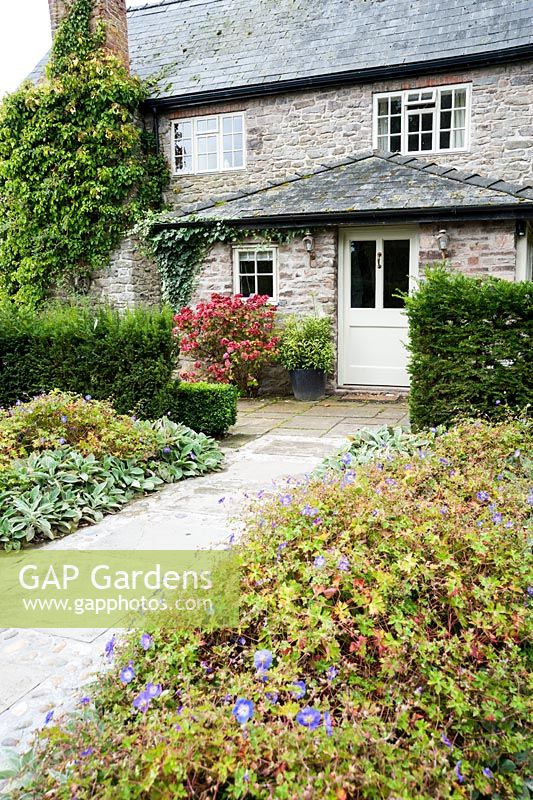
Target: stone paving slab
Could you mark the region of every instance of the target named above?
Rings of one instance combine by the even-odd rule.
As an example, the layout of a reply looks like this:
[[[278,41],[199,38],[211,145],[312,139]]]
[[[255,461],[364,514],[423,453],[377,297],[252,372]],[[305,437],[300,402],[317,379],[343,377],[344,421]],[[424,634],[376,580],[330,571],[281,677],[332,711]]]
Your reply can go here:
[[[82,529],[63,539],[48,543],[44,547],[53,550],[86,549],[192,549],[224,545],[231,534],[240,532],[235,519],[247,498],[261,489],[274,488],[285,476],[307,474],[324,458],[337,452],[345,442],[345,436],[363,426],[372,427],[405,419],[406,404],[357,403],[327,398],[317,403],[299,403],[294,400],[244,400],[239,402],[239,419],[230,436],[220,444],[227,458],[224,471],[165,487],[162,491],[133,502],[118,514],[107,517],[96,525]],[[107,667],[102,653],[112,631],[99,629],[0,630],[0,746],[25,750],[35,729],[43,726],[46,713],[54,708],[55,717],[74,707],[98,672]]]

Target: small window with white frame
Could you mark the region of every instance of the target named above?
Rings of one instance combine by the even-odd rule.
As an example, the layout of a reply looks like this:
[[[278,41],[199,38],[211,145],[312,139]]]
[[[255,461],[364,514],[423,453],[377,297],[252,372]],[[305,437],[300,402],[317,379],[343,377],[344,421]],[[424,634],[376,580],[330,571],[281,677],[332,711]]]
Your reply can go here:
[[[177,175],[237,170],[245,168],[245,121],[243,112],[222,114],[172,121],[172,159],[173,173]]]
[[[269,245],[253,245],[249,246],[241,246],[233,248],[234,270],[234,289],[236,294],[240,294],[245,298],[256,294],[266,295],[273,301],[277,301],[277,248]]]
[[[374,94],[374,148],[378,150],[404,153],[434,153],[467,150],[469,146],[471,93],[471,84],[459,85]]]

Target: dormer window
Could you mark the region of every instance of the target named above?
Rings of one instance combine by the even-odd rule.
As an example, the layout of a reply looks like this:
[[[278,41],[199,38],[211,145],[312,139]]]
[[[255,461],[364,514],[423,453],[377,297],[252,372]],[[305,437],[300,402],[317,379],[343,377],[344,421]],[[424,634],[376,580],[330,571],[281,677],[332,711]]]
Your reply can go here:
[[[468,150],[469,144],[469,129],[471,84],[418,89],[374,95],[374,149],[406,154],[433,153]]]
[[[244,112],[228,114],[221,114],[174,121],[172,125],[172,158],[174,174],[206,173],[239,170],[245,168],[245,127]]]

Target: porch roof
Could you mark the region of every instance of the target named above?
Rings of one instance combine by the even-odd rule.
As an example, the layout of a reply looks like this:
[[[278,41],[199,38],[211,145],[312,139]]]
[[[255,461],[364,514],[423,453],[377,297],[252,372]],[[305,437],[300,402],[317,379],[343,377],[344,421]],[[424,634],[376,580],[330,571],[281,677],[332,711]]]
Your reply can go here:
[[[512,184],[499,179],[482,177],[472,172],[464,172],[418,158],[396,154],[366,152],[357,154],[339,163],[320,165],[308,174],[297,174],[276,184],[212,200],[161,216],[161,225],[185,225],[199,219],[206,221],[220,219],[242,225],[335,222],[364,220],[385,221],[390,218],[429,220],[435,219],[533,217],[533,180],[523,185]]]

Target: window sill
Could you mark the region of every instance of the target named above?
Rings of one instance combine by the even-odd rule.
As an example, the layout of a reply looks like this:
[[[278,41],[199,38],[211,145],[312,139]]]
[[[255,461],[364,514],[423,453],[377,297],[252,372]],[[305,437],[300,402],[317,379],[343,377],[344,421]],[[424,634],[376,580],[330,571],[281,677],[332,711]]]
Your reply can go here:
[[[186,172],[183,171],[179,172],[172,172],[172,177],[187,177],[196,176],[217,175],[221,175],[231,173],[242,172],[246,172],[247,168],[245,165],[244,167],[228,168],[229,169],[217,170],[206,171]]]

